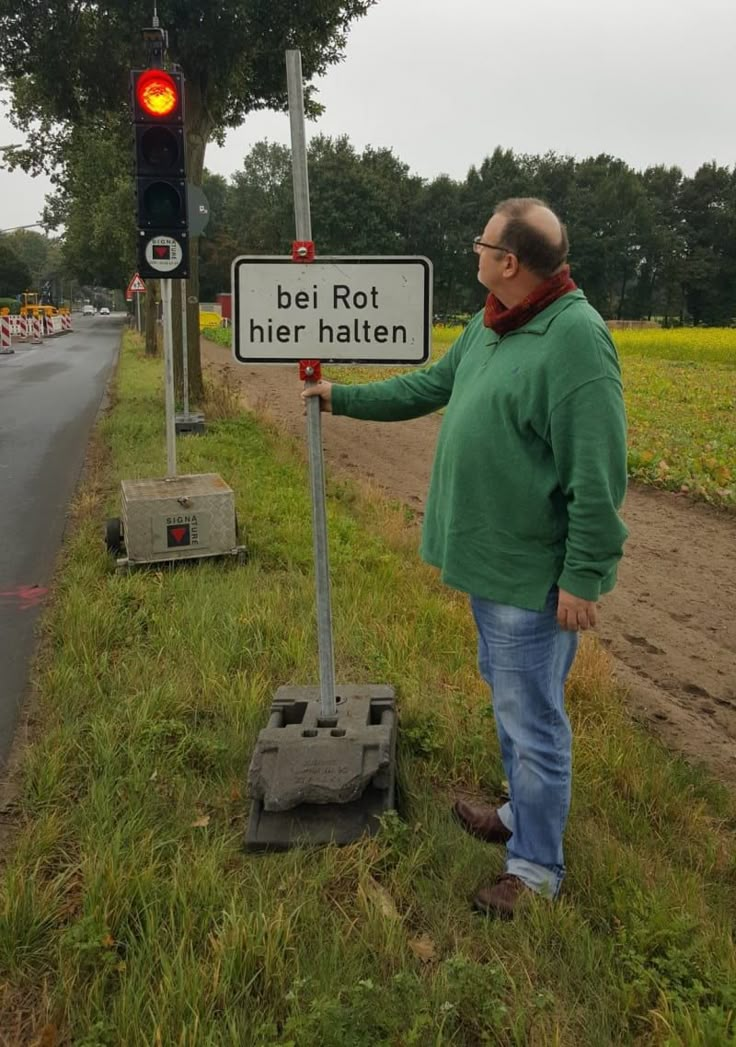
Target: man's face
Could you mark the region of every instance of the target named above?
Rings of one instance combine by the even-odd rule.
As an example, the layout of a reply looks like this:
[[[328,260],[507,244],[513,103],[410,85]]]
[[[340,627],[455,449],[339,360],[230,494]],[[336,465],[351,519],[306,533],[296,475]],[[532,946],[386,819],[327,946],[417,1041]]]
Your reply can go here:
[[[478,255],[478,279],[481,284],[503,301],[503,291],[505,284],[503,273],[506,267],[508,256],[506,252],[495,248],[480,245],[475,248]],[[502,234],[507,220],[501,215],[493,215],[484,229],[481,238],[484,244],[503,245]]]

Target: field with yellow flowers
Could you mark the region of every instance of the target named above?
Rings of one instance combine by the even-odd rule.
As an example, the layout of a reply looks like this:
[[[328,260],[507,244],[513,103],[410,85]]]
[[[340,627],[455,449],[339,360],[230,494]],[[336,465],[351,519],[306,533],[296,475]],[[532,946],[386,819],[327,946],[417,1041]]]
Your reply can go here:
[[[736,507],[736,328],[682,328],[615,331],[613,335],[621,360],[629,425],[629,471],[633,480],[688,494],[724,507]],[[401,369],[328,368],[325,376],[336,381],[355,383],[387,377]],[[437,327],[434,332],[433,359],[441,358],[463,329],[459,328]]]
[[[736,506],[736,329],[694,329],[621,331],[613,334],[621,358],[629,420],[629,467],[631,476],[643,482],[693,495],[716,504]]]

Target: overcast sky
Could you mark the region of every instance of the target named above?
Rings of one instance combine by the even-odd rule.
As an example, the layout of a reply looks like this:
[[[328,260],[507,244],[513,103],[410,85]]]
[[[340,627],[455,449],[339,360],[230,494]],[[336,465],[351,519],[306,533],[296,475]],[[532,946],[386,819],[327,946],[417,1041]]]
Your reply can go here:
[[[318,122],[309,124],[307,134],[348,135],[358,150],[367,145],[390,147],[416,173],[429,179],[443,172],[460,179],[497,146],[530,153],[554,152],[582,157],[607,152],[640,169],[653,164],[679,165],[688,175],[710,159],[731,167],[736,163],[736,140],[734,136],[736,0],[526,0],[503,3],[493,0],[381,0],[351,31],[344,61],[319,82],[319,96],[327,111]],[[265,113],[251,116],[243,127],[229,134],[224,148],[209,147],[206,166],[227,177],[237,170],[250,147],[262,138],[289,143],[288,118]],[[34,222],[40,215],[48,182],[0,171],[0,228]],[[4,117],[0,118],[0,145],[19,141],[19,135]]]

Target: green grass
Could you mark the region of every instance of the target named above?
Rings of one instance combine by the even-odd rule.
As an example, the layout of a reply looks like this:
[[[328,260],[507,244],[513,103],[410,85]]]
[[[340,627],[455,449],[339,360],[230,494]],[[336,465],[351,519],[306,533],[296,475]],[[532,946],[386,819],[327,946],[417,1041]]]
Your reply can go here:
[[[209,327],[202,331],[203,336],[209,340],[228,348],[232,347],[232,328],[216,327]]]
[[[736,504],[736,329],[683,328],[672,330],[651,329],[614,332],[614,339],[621,355],[630,427],[629,471],[637,480],[660,487],[683,492],[721,506],[733,508]]]
[[[723,364],[667,360],[626,354],[621,357],[629,425],[629,471],[637,480],[660,487],[683,492],[732,509],[736,504],[736,368]]]
[[[117,512],[118,478],[163,474],[165,464],[160,361],[146,360],[128,335],[119,376],[119,402],[101,425],[99,438],[110,459],[89,474],[77,502],[38,670],[39,731],[25,758],[16,847],[5,864],[0,891],[0,1030],[16,1028],[86,1047],[145,1044],[364,1047],[407,1045],[728,1044],[736,1037],[736,951],[734,941],[736,803],[725,790],[669,755],[632,726],[611,684],[605,657],[593,642],[585,642],[568,691],[575,732],[575,789],[567,843],[568,880],[560,903],[535,902],[511,925],[472,916],[467,900],[478,883],[501,871],[503,854],[460,833],[447,809],[458,786],[494,794],[503,776],[484,689],[476,673],[473,627],[464,598],[443,588],[415,556],[416,535],[403,509],[367,499],[344,481],[329,481],[328,504],[338,680],[391,683],[399,695],[402,817],[388,816],[380,835],[345,848],[254,858],[241,850],[247,806],[243,783],[255,740],[278,686],[317,682],[308,483],[297,447],[247,414],[212,424],[206,437],[179,441],[181,472],[219,471],[235,488],[251,558],[245,567],[209,562],[194,568],[115,575],[101,540],[103,517]]]

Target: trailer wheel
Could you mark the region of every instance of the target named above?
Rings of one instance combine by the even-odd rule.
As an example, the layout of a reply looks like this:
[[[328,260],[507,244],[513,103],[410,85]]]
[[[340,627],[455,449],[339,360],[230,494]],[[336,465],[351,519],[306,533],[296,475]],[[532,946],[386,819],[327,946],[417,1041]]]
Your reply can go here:
[[[247,563],[249,558],[247,549],[242,544],[242,530],[236,511],[234,520],[236,541],[238,548],[236,558],[238,565],[243,565]]]
[[[120,518],[112,518],[107,520],[106,525],[106,532],[105,536],[106,546],[109,551],[115,555],[119,555],[123,549],[122,524]]]

